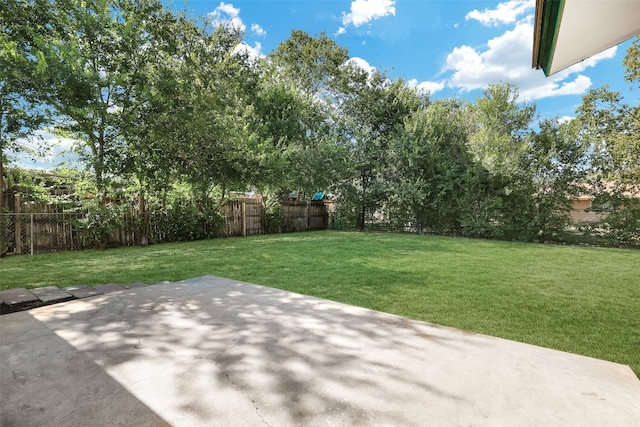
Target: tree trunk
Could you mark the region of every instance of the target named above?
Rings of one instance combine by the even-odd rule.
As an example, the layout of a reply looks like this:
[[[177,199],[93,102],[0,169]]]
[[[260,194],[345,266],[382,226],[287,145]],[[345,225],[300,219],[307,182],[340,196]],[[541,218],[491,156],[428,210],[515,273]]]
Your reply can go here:
[[[358,221],[357,228],[361,231],[365,231],[366,205],[366,178],[365,174],[362,174],[361,177],[362,186],[361,209],[360,215]]]
[[[141,219],[138,232],[138,244],[142,246],[148,246],[148,232],[149,214],[148,210],[146,206],[145,194],[145,190],[141,187],[140,192],[138,200],[138,214]]]
[[[4,163],[3,152],[0,148],[0,258],[3,258],[5,255],[5,229],[6,225],[5,224],[4,217],[1,216],[4,212],[5,182],[4,177]]]

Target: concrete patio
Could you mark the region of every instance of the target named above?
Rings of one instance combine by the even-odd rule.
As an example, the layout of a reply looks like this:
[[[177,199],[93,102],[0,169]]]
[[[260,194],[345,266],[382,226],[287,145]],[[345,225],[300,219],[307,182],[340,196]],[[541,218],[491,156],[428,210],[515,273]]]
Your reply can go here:
[[[458,330],[283,291],[209,276],[188,281],[131,288],[0,316],[0,426],[186,426],[324,426],[328,425],[539,426],[640,426],[640,382],[628,366]]]

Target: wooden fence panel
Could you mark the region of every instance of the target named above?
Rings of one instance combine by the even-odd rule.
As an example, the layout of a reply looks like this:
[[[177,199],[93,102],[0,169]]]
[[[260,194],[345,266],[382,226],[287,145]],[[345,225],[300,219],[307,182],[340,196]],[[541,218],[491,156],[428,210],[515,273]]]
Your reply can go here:
[[[49,213],[6,213],[0,215],[0,231],[2,235],[0,251],[7,254],[23,254],[84,249],[91,246],[95,246],[94,242],[86,241],[76,220],[84,218],[85,213],[71,213],[55,212],[54,207],[42,208]],[[260,200],[246,199],[244,200],[228,202],[220,208],[226,217],[226,224],[221,234],[225,236],[242,236],[265,234],[265,210]],[[324,202],[291,202],[281,204],[282,228],[276,231],[284,232],[326,229],[328,225],[328,212]],[[109,239],[109,246],[128,246],[137,244],[135,234],[130,227],[122,227],[117,229]],[[136,214],[133,210],[124,217],[132,224]],[[149,233],[159,233],[154,224],[149,223]]]
[[[261,202],[252,200],[250,201],[244,201],[244,212],[245,226],[244,235],[255,235],[264,234],[264,208]]]
[[[226,217],[225,235],[229,237],[232,236],[242,236],[243,226],[243,222],[242,217],[243,213],[242,202],[238,201],[234,201],[232,202],[228,202],[220,209],[225,213]]]
[[[281,212],[283,219],[283,231],[304,231],[326,229],[328,226],[328,211],[324,201],[313,201],[311,202],[291,202],[281,204]]]
[[[248,199],[246,200],[232,201],[225,204],[220,208],[226,217],[226,226],[223,234],[229,237],[236,236],[242,236],[264,234],[264,208],[262,204],[259,200]]]
[[[320,230],[328,228],[329,219],[329,215],[327,207],[323,201],[311,201],[309,207],[309,230]]]
[[[306,202],[291,202],[281,204],[281,213],[283,220],[283,231],[287,232],[296,231],[306,231],[308,228],[308,217],[307,219],[308,205]]]

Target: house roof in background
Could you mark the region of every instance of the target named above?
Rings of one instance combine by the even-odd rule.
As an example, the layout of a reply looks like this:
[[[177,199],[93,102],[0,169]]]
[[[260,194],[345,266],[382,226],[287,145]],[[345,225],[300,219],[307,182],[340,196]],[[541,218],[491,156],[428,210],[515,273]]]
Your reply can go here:
[[[640,0],[536,0],[536,9],[534,31],[533,68],[542,69],[547,77],[553,74],[633,37],[640,34]]]

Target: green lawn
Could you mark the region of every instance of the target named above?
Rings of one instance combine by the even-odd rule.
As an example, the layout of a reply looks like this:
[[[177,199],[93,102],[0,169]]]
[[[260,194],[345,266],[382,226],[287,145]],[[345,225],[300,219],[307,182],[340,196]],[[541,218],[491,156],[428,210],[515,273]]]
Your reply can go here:
[[[103,252],[90,251],[11,257],[0,260],[0,288],[85,284],[173,281],[211,274],[302,293],[459,328],[595,357],[630,365],[640,376],[640,251],[586,247],[533,244],[428,236],[356,233],[325,231],[321,232],[261,236],[114,249]]]

